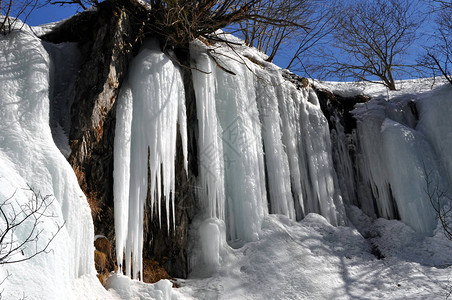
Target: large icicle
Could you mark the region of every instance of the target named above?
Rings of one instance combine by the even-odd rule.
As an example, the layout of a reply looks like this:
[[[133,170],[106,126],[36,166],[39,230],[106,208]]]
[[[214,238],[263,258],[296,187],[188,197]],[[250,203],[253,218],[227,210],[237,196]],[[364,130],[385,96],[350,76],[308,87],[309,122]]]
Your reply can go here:
[[[302,185],[305,191],[306,195],[304,202],[305,213],[313,212],[322,214],[332,225],[344,224],[345,220],[345,214],[342,199],[338,192],[336,175],[332,159],[331,146],[331,140],[327,121],[322,112],[315,92],[311,89],[303,89],[298,95],[299,99],[297,100],[300,104],[299,117],[300,126],[301,130],[298,145],[300,153],[300,157],[299,161],[302,172]]]
[[[281,70],[269,64],[263,64],[263,68],[257,66],[250,60],[237,54],[227,53],[220,49],[215,51],[214,60],[202,51],[202,44],[198,50],[192,53],[198,70],[193,70],[200,131],[201,189],[211,217],[219,216],[213,213],[219,206],[218,190],[224,183],[226,202],[226,224],[228,240],[239,245],[243,242],[257,239],[262,218],[267,212],[283,214],[293,219],[303,217],[306,213],[313,212],[322,214],[333,224],[345,224],[345,213],[333,164],[330,137],[327,121],[323,115],[316,96],[312,90],[297,90],[293,84],[282,78]],[[206,175],[221,179],[215,182],[206,179]],[[209,164],[207,168],[202,163],[208,158]],[[221,137],[220,144],[214,134]]]
[[[120,132],[116,138],[115,145],[121,145],[119,149],[115,150],[115,167],[118,175],[115,179],[115,184],[124,184],[115,190],[115,205],[119,205],[117,214],[121,220],[116,221],[119,227],[117,238],[117,246],[125,246],[126,274],[134,278],[138,278],[138,273],[142,274],[143,221],[147,195],[150,196],[152,210],[156,209],[161,223],[162,197],[166,208],[168,229],[170,225],[170,213],[174,208],[176,140],[178,124],[182,138],[184,160],[184,166],[187,167],[187,148],[185,102],[183,83],[180,72],[174,65],[169,58],[160,51],[157,44],[151,41],[146,41],[138,55],[131,64],[128,83],[133,101],[132,123],[129,123],[131,106],[127,103],[120,104],[126,109],[119,109],[118,122]],[[120,159],[127,159],[128,126],[131,126],[130,137],[130,165]],[[130,92],[124,90],[120,99],[126,102],[130,101]],[[129,195],[127,196],[127,168],[129,168]],[[128,207],[128,216],[124,215],[120,210]],[[133,258],[133,277],[131,272],[132,256]],[[125,230],[123,226],[127,226],[127,236],[124,236]],[[118,252],[124,251],[119,247]],[[148,178],[150,183],[148,188]]]
[[[281,123],[283,135],[282,138],[286,151],[290,170],[291,186],[293,196],[294,206],[296,213],[296,219],[302,219],[305,215],[303,189],[301,179],[301,173],[299,161],[298,146],[300,132],[300,123],[298,122],[299,110],[299,106],[297,94],[300,92],[292,86],[284,83],[279,90],[278,95],[278,99],[281,118]]]
[[[122,87],[118,98],[118,102],[115,133],[114,148],[114,200],[116,247],[117,266],[119,267],[119,272],[122,272],[123,255],[127,233],[128,223],[129,201],[130,164],[131,130],[133,107],[132,91],[126,82]]]
[[[429,94],[425,95],[419,105],[420,115],[419,125],[417,129],[422,132],[431,144],[439,160],[439,165],[444,167],[446,173],[444,174],[448,181],[448,186],[452,186],[452,118],[450,117],[452,114],[452,106],[450,105],[452,96],[452,89],[450,85],[446,85]],[[452,189],[448,192],[452,193]]]
[[[371,216],[376,212],[379,217],[394,219],[397,215],[397,209],[393,200],[393,196],[389,187],[387,172],[384,163],[380,163],[385,161],[385,155],[382,148],[382,134],[380,129],[385,117],[384,109],[378,105],[374,105],[365,109],[358,115],[357,134],[361,154],[359,158],[361,176],[363,176],[363,183],[369,185],[372,191],[373,197],[378,200],[375,208],[373,199],[364,199],[360,196],[361,207],[365,213]]]
[[[295,211],[291,188],[291,181],[288,157],[283,142],[283,133],[281,130],[281,116],[279,110],[278,98],[282,96],[282,79],[278,69],[272,72],[255,68],[254,72],[257,78],[256,83],[256,97],[259,110],[260,118],[262,122],[262,135],[265,154],[265,161],[267,170],[266,177],[267,175],[270,209],[270,213],[283,214],[292,219],[295,219]]]
[[[196,60],[196,67],[192,72],[195,91],[199,129],[199,133],[198,144],[199,148],[200,178],[201,191],[199,195],[204,206],[207,209],[208,217],[224,220],[224,201],[225,203],[223,150],[221,138],[221,128],[217,118],[215,95],[215,68],[212,60],[208,57],[207,53],[203,53],[196,49],[196,47],[193,43],[191,49],[191,54]]]
[[[218,68],[216,75],[216,96],[218,117],[223,130],[221,136],[223,144],[225,178],[227,234],[230,240],[247,241],[257,240],[261,227],[261,223],[264,216],[268,212],[267,205],[267,195],[265,185],[265,177],[264,162],[260,120],[256,101],[255,84],[254,74],[248,70],[246,66],[231,59],[224,59],[220,62],[237,75],[230,74]]]
[[[385,119],[382,125],[383,143],[382,145],[386,160],[383,164],[387,166],[388,180],[390,182],[393,195],[396,201],[400,219],[417,231],[428,235],[432,233],[436,226],[435,212],[433,210],[425,192],[426,186],[425,176],[428,171],[431,180],[433,180],[441,188],[442,184],[437,181],[439,177],[438,170],[431,146],[427,143],[422,134],[408,127],[389,119]]]
[[[225,204],[224,175],[223,150],[221,135],[221,128],[217,118],[215,94],[215,66],[212,60],[200,46],[193,42],[190,49],[194,69],[192,71],[195,92],[199,132],[198,142],[199,176],[200,191],[198,194],[202,211],[198,217],[200,222],[198,230],[200,245],[200,251],[194,251],[191,258],[191,262],[196,265],[198,271],[204,272],[204,274],[210,274],[218,270],[221,262],[220,252],[225,242],[225,229],[224,222],[225,214],[224,210]],[[200,257],[194,256],[199,252]]]

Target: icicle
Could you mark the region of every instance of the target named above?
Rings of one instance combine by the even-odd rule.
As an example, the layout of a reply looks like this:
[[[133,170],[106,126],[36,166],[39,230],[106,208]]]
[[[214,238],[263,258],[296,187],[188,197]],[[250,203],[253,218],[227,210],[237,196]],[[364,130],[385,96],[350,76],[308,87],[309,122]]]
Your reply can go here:
[[[125,243],[127,235],[128,222],[129,202],[130,163],[131,124],[132,120],[133,104],[132,93],[127,84],[123,84],[118,99],[117,113],[114,146],[114,170],[113,174],[114,180],[114,201],[116,244],[116,249],[117,265],[121,274],[123,270],[123,255],[125,248]]]
[[[305,216],[304,199],[304,195],[302,183],[302,177],[301,172],[306,171],[301,169],[299,160],[302,158],[299,156],[298,146],[301,141],[301,132],[299,118],[299,108],[300,104],[299,97],[299,92],[292,84],[282,84],[282,80],[278,77],[275,83],[276,84],[281,86],[277,96],[279,104],[281,119],[281,124],[283,133],[282,140],[285,147],[288,159],[290,170],[291,185],[293,194],[296,213],[296,219],[301,219]]]
[[[261,125],[258,112],[254,87],[255,83],[254,74],[249,71],[246,66],[233,60],[222,61],[235,75],[229,74],[218,68],[216,75],[216,86],[217,112],[220,123],[223,130],[221,136],[223,144],[225,180],[225,188],[227,197],[226,214],[228,236],[230,240],[247,241],[257,240],[261,227],[261,223],[265,214],[268,213],[267,204],[263,150],[261,131]]]
[[[350,205],[358,205],[358,201],[356,195],[356,180],[352,160],[349,153],[355,149],[354,140],[356,139],[352,138],[357,134],[353,131],[352,133],[346,134],[344,128],[340,122],[338,117],[334,116],[335,129],[331,133],[331,138],[333,145],[333,159],[336,167],[336,171],[338,175],[338,179],[344,201]]]
[[[388,181],[390,182],[393,195],[396,201],[400,219],[418,232],[428,235],[431,235],[436,226],[436,215],[429,201],[425,191],[426,185],[426,173],[430,173],[430,180],[435,180],[436,187],[441,189],[444,185],[439,180],[438,167],[436,163],[436,158],[429,143],[427,143],[422,134],[399,123],[386,118],[382,125],[382,131],[383,139],[382,148],[384,152],[386,160],[381,162],[387,166]]]
[[[197,112],[199,128],[199,137],[198,141],[199,149],[200,173],[200,180],[201,190],[200,197],[204,207],[207,209],[207,218],[218,218],[224,221],[224,207],[225,203],[223,150],[221,138],[221,128],[218,123],[217,116],[215,98],[215,70],[212,66],[213,62],[207,55],[196,49],[195,45],[191,46],[191,54],[196,60],[196,69],[192,70],[197,107]]]
[[[167,214],[166,224],[170,228],[170,201],[174,211],[175,167],[177,131],[178,124],[182,139],[184,158],[184,167],[187,168],[187,147],[185,101],[183,83],[180,72],[166,55],[160,52],[157,45],[150,41],[146,41],[138,55],[131,64],[128,81],[133,101],[133,107],[130,138],[129,195],[126,201],[126,187],[117,188],[115,192],[115,203],[119,205],[118,210],[128,207],[128,216],[120,216],[120,240],[119,247],[125,244],[126,260],[126,274],[134,278],[138,278],[138,274],[142,274],[142,257],[144,212],[148,190],[151,201],[151,215],[156,207],[161,225],[161,199],[163,198]],[[118,115],[118,122],[122,119],[128,119],[131,109],[130,104],[127,109],[117,111],[125,115]],[[119,161],[114,164],[120,166],[118,172],[127,173],[127,163]],[[124,147],[115,158],[120,159],[121,151],[125,153],[127,147],[121,139],[121,131],[117,143]],[[124,224],[126,218],[128,222],[127,236],[124,242]],[[118,180],[124,179],[120,183],[127,184],[127,175],[118,175]],[[150,186],[148,188],[148,171],[149,175]],[[134,267],[132,275],[131,268],[132,262]],[[123,136],[127,138],[127,129]],[[123,250],[118,248],[118,253]],[[130,92],[122,92],[129,95]],[[123,156],[126,159],[128,154]]]
[[[357,125],[357,134],[360,154],[359,159],[359,167],[361,176],[363,177],[362,182],[366,185],[370,185],[371,191],[371,197],[365,198],[360,195],[361,207],[366,214],[373,216],[376,212],[377,216],[392,219],[396,218],[397,214],[397,210],[394,205],[392,193],[390,189],[385,164],[380,162],[386,161],[382,146],[381,125],[385,119],[384,109],[376,106],[369,107],[359,115]],[[377,207],[374,207],[374,203],[372,197],[378,201],[375,202]],[[364,191],[366,188],[360,188]]]
[[[283,134],[281,130],[281,117],[278,104],[278,97],[282,97],[282,79],[279,72],[260,71],[257,67],[254,71],[257,77],[256,84],[256,95],[260,117],[262,121],[262,135],[265,152],[265,160],[267,171],[268,188],[271,213],[278,214],[283,214],[292,219],[295,219],[295,213],[294,202],[292,197],[290,172],[288,159],[283,140]]]
[[[299,149],[301,157],[299,161],[302,172],[302,185],[306,194],[304,206],[305,213],[314,212],[322,214],[332,225],[345,224],[345,213],[341,198],[337,190],[337,181],[332,159],[330,134],[327,122],[322,112],[316,95],[313,90],[309,89],[298,94],[300,98],[299,123],[300,121],[301,135],[299,138]]]

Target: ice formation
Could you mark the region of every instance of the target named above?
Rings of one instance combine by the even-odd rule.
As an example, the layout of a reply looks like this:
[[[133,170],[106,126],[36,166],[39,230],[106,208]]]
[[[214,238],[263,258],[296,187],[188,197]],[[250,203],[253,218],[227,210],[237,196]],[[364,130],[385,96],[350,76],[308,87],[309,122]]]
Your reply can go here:
[[[434,187],[447,193],[450,181],[450,151],[445,151],[449,142],[451,123],[447,116],[450,111],[449,106],[444,103],[450,98],[450,88],[443,86],[443,90],[411,96],[402,96],[388,101],[383,98],[378,98],[357,108],[354,113],[358,120],[357,130],[349,134],[344,134],[342,126],[337,126],[335,134],[337,158],[340,162],[337,169],[341,178],[355,178],[341,182],[342,193],[347,196],[347,203],[358,205],[367,215],[401,220],[420,233],[432,235],[437,225],[436,216],[426,193],[427,180],[432,181]],[[353,147],[356,157],[354,174],[352,169],[348,148]]]
[[[107,294],[100,285],[95,275],[93,245],[93,225],[89,206],[72,169],[53,141],[49,117],[50,113],[49,88],[50,67],[49,57],[41,42],[33,33],[26,31],[14,31],[6,38],[0,38],[0,167],[0,203],[11,197],[11,205],[2,206],[7,215],[19,211],[19,207],[27,204],[33,194],[27,190],[27,184],[43,196],[52,195],[50,199],[54,199],[45,214],[55,216],[43,218],[37,225],[40,233],[37,245],[40,250],[57,230],[57,225],[64,225],[50,245],[49,253],[39,255],[31,260],[9,265],[1,265],[0,278],[5,278],[7,271],[11,275],[2,287],[2,296],[7,299],[38,296],[43,299],[78,299],[82,293],[76,287],[81,282],[92,291],[90,296],[86,295],[86,299],[102,298]],[[16,229],[11,239],[20,243],[26,239],[33,222],[32,217]],[[34,244],[30,244],[15,259],[32,256],[35,250]],[[0,217],[0,226],[5,226],[4,219]]]
[[[198,195],[201,211],[197,212],[196,233],[199,257],[193,261],[202,265],[206,274],[216,273],[222,266],[225,245],[240,246],[263,237],[269,226],[284,235],[286,225],[310,215],[304,222],[310,226],[330,228],[326,221],[334,225],[344,224],[346,219],[342,196],[347,204],[358,204],[368,215],[400,219],[418,232],[431,235],[436,226],[435,215],[425,194],[427,176],[441,191],[452,185],[452,153],[450,86],[445,86],[414,98],[376,99],[359,107],[355,112],[358,123],[356,130],[346,134],[337,117],[332,135],[313,89],[298,88],[283,76],[283,71],[263,61],[256,52],[241,49],[247,56],[221,49],[209,50],[200,42],[191,45],[192,71],[198,122]],[[96,279],[93,264],[93,228],[89,207],[71,168],[54,143],[59,136],[60,150],[68,150],[63,130],[54,127],[53,139],[49,123],[67,130],[68,122],[51,118],[49,92],[54,77],[47,50],[32,33],[18,31],[0,40],[0,201],[12,197],[17,205],[25,204],[31,197],[24,187],[31,185],[43,195],[52,195],[55,199],[49,209],[56,217],[37,226],[42,229],[41,246],[57,229],[57,224],[66,223],[51,245],[52,253],[0,269],[0,281],[9,271],[12,275],[3,287],[5,299],[24,296],[13,287],[22,286],[27,297],[39,290],[39,297],[48,299],[109,298]],[[114,154],[114,189],[117,265],[131,277],[138,278],[142,270],[143,224],[144,210],[147,202],[161,219],[162,204],[166,207],[168,229],[174,224],[175,165],[177,136],[181,137],[185,167],[187,171],[187,128],[184,88],[180,70],[154,41],[146,41],[139,54],[132,62],[127,80],[122,86],[118,99]],[[170,298],[171,283],[165,280],[151,289],[119,274],[109,279],[119,295],[126,298],[136,293],[163,299]],[[19,241],[26,237],[19,229],[13,238]],[[256,254],[260,261],[266,254]],[[267,217],[270,213],[284,216]]]
[[[191,48],[193,82],[195,93],[199,128],[198,143],[199,192],[198,196],[202,211],[198,212],[201,261],[206,269],[217,270],[221,259],[219,252],[226,238],[232,245],[239,246],[246,242],[258,240],[263,218],[269,213],[283,214],[294,220],[312,212],[321,213],[334,225],[345,223],[345,217],[332,160],[329,130],[314,91],[296,89],[294,85],[283,78],[281,70],[269,64],[264,70],[242,56],[218,52],[213,56],[202,43],[192,43]],[[149,164],[151,180],[150,196],[160,214],[160,191],[157,187],[162,184],[168,209],[169,195],[174,188],[175,129],[179,119],[181,134],[184,140],[186,134],[183,87],[179,72],[165,55],[148,44],[133,61],[128,81],[122,88],[119,100],[115,147],[115,199],[118,263],[122,263],[122,250],[126,251],[126,270],[129,269],[131,252],[140,266],[143,211],[147,188],[147,164]],[[160,167],[171,171],[163,171],[164,180],[159,182]],[[173,132],[163,133],[173,128]]]
[[[148,170],[150,184],[149,188],[150,206],[152,211],[156,210],[160,220],[161,214],[162,196],[168,213],[166,223],[170,229],[170,215],[174,216],[175,167],[177,128],[179,127],[182,140],[185,170],[187,167],[187,146],[185,100],[182,78],[180,72],[170,59],[160,51],[157,42],[149,40],[142,47],[139,54],[132,63],[127,81],[120,94],[118,108],[117,125],[118,129],[115,136],[114,163],[115,228],[116,232],[118,266],[125,267],[126,274],[135,278],[139,278],[138,274],[142,274],[142,259],[144,211],[148,194]],[[125,266],[123,266],[122,255],[125,251]],[[134,267],[132,272],[131,268],[132,262]]]

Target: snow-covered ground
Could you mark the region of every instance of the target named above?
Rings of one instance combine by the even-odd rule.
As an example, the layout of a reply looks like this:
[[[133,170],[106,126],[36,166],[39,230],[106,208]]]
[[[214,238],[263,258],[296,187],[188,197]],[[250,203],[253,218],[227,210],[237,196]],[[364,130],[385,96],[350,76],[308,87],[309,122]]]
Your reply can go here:
[[[294,222],[283,216],[277,215],[268,215],[263,222],[261,239],[255,242],[251,242],[239,249],[229,251],[229,256],[223,263],[221,270],[210,278],[202,279],[190,279],[183,282],[179,291],[196,299],[439,299],[444,298],[451,283],[452,248],[450,242],[445,242],[442,236],[427,238],[421,236],[399,221],[380,219],[373,222],[358,209],[353,207],[353,220],[359,225],[360,230],[353,227],[333,227],[323,217],[316,214],[310,214],[300,222]],[[378,259],[374,254],[380,251],[384,258]]]
[[[332,226],[321,214],[309,213],[301,222],[294,221],[294,207],[280,206],[281,214],[268,214],[260,201],[261,188],[247,175],[253,167],[261,168],[262,153],[245,147],[241,152],[256,159],[240,171],[243,178],[241,193],[252,192],[257,198],[253,203],[263,211],[250,217],[244,214],[237,223],[237,234],[249,241],[233,248],[220,240],[225,236],[223,212],[206,212],[207,219],[198,221],[200,225],[201,249],[207,257],[208,271],[196,269],[187,280],[176,279],[176,288],[171,288],[171,282],[165,280],[151,286],[115,273],[108,279],[106,292],[95,277],[93,257],[94,232],[88,205],[71,168],[53,141],[50,125],[49,79],[51,70],[49,55],[32,31],[27,29],[0,39],[0,201],[13,196],[15,201],[8,209],[28,202],[30,195],[23,190],[29,183],[44,195],[51,194],[55,199],[49,209],[56,216],[38,225],[43,229],[41,244],[53,235],[58,224],[66,223],[51,245],[51,251],[24,262],[0,266],[0,281],[10,274],[0,287],[3,299],[25,298],[30,299],[287,299],[444,299],[452,288],[452,243],[445,238],[438,226],[430,236],[416,232],[406,224],[395,220],[371,219],[355,206],[347,205],[346,226]],[[452,159],[450,152],[452,142],[450,120],[452,87],[439,83],[432,91],[430,79],[401,82],[401,91],[389,92],[377,86],[366,84],[323,83],[330,89],[344,95],[363,93],[371,95],[376,101],[361,104],[356,114],[372,111],[389,113],[376,126],[385,141],[396,140],[400,124],[410,129],[403,128],[406,137],[414,136],[416,141],[428,141],[431,153],[418,153],[401,140],[402,150],[413,157],[431,158],[434,154],[440,161],[425,161],[429,166],[440,165],[439,171],[445,187],[450,186]],[[276,149],[286,149],[280,139],[291,137],[303,140],[313,139],[325,123],[318,115],[319,109],[312,94],[307,93],[297,100],[303,103],[307,119],[313,120],[318,126],[302,136],[276,127],[262,137],[267,146],[274,143]],[[218,77],[231,85],[219,88],[218,108],[205,106],[206,124],[228,125],[232,108],[215,117],[215,109],[230,108],[231,102],[220,102],[234,93],[227,87],[234,86],[251,100],[255,95],[246,90],[244,83],[225,73]],[[292,172],[296,149],[288,149],[289,158],[275,155],[270,158],[275,165],[284,165],[281,177],[272,179],[274,184]],[[418,103],[420,118],[415,122],[398,109],[411,99]],[[264,122],[281,119],[282,125],[293,130],[289,112],[280,115],[268,113]],[[202,84],[203,76],[198,73],[199,86],[197,94],[209,101],[215,91]],[[228,67],[247,80],[254,81],[241,64],[229,63]],[[205,126],[204,133],[205,143],[217,137],[217,126]],[[253,65],[260,77],[277,78],[277,68],[269,67],[268,74]],[[150,51],[149,57],[163,62],[166,69],[173,69],[169,61],[160,54]],[[397,191],[406,191],[415,197],[418,186],[402,186]],[[217,193],[225,193],[212,181],[206,180],[204,184]],[[202,56],[197,56],[199,66],[215,68],[211,60],[202,61]],[[325,162],[322,178],[332,178],[331,167]],[[209,195],[205,195],[206,209],[218,208]],[[27,237],[19,230],[11,238],[17,242]],[[243,126],[252,121],[248,115],[242,113],[240,121]],[[288,90],[274,88],[266,95],[278,95]],[[394,183],[400,174],[384,172]],[[279,106],[271,97],[266,99],[268,106]],[[328,147],[329,141],[324,141],[311,147]],[[327,192],[331,206],[338,202]],[[236,178],[225,178],[226,188]],[[419,228],[433,220],[427,216]],[[335,214],[325,214],[330,221],[335,220]],[[209,237],[215,238],[216,245],[210,246]],[[60,131],[58,143],[66,141]],[[391,162],[409,161],[402,157]],[[241,228],[243,224],[260,228]],[[272,202],[273,209],[279,204],[286,202]],[[418,203],[410,212],[421,209]],[[177,116],[172,116],[172,124],[176,124]],[[413,165],[418,168],[420,161],[414,160]],[[235,203],[238,211],[246,209]],[[406,222],[416,221],[409,215]],[[253,112],[264,108],[253,106]],[[5,226],[4,219],[0,219],[0,226]],[[142,92],[138,86],[132,92]],[[322,132],[322,136],[328,137],[328,132]],[[258,56],[250,50],[250,55]]]

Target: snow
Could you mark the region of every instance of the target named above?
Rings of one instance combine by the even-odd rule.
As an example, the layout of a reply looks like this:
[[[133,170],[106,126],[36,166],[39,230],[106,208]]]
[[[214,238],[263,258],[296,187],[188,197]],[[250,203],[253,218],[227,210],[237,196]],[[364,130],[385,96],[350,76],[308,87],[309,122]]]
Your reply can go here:
[[[451,246],[441,236],[427,237],[417,234],[409,227],[399,221],[380,219],[372,221],[357,208],[352,208],[352,219],[357,227],[334,227],[322,216],[315,214],[308,214],[301,222],[295,222],[282,215],[269,215],[264,218],[259,241],[247,243],[241,249],[232,249],[231,259],[223,262],[221,269],[214,275],[206,279],[194,278],[181,282],[180,292],[195,299],[427,299],[440,299],[445,297],[450,277],[452,259]],[[368,238],[385,255],[385,259],[378,259],[372,252],[372,247]],[[363,238],[365,232],[368,239]]]
[[[172,288],[172,283],[168,280],[162,280],[155,284],[145,284],[145,283],[130,279],[130,277],[118,274],[113,274],[107,279],[106,287],[112,294],[117,295],[120,299],[137,300],[153,299],[154,300],[173,300],[179,299],[177,293],[173,293]]]
[[[92,292],[85,299],[103,298],[107,295],[97,280],[93,263],[93,226],[89,206],[77,182],[74,172],[53,141],[49,122],[49,57],[40,40],[28,31],[15,31],[8,36],[0,38],[0,133],[0,198],[1,202],[13,195],[12,206],[6,206],[6,213],[13,213],[12,209],[19,210],[18,205],[25,205],[32,197],[32,193],[26,190],[28,184],[43,196],[50,195],[53,200],[45,215],[55,215],[44,219],[37,225],[40,234],[37,246],[41,249],[57,230],[57,225],[64,225],[50,245],[49,252],[41,254],[30,260],[0,267],[2,280],[8,272],[11,276],[5,282],[2,295],[5,299],[24,297],[28,299],[79,299],[80,292],[76,289],[81,279]],[[33,221],[29,219],[24,225],[16,230],[11,238],[16,243],[25,240]],[[35,252],[33,243],[24,250],[24,256],[30,256]]]

